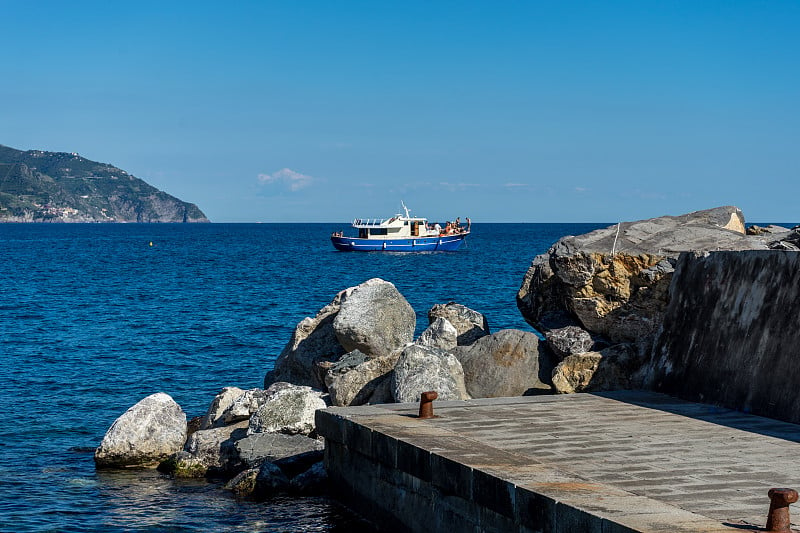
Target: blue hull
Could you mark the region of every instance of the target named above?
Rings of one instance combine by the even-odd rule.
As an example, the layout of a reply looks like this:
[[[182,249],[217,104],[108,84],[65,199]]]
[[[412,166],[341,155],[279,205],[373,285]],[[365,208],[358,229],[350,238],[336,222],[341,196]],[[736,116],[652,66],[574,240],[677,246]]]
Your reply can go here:
[[[369,239],[346,237],[331,237],[332,244],[338,251],[377,251],[412,252],[456,251],[466,239],[468,232],[463,234],[434,237],[427,237],[392,239]]]

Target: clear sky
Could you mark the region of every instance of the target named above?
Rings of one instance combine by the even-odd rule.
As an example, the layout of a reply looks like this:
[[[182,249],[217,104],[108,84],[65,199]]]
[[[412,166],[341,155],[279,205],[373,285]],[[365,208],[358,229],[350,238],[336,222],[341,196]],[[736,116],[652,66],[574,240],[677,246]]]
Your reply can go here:
[[[357,216],[391,216],[404,200],[414,213],[438,220],[469,216],[476,222],[617,222],[733,204],[742,208],[749,221],[800,222],[800,1],[670,1],[524,2],[414,1],[152,2],[0,0],[0,144],[22,149],[77,152],[90,159],[114,164],[176,197],[196,203],[215,222],[347,221]]]

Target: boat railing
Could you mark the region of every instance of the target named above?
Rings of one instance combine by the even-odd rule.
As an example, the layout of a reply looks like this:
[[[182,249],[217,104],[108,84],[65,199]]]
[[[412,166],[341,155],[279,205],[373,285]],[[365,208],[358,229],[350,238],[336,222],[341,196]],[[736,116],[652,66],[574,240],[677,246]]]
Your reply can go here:
[[[379,226],[383,224],[387,219],[371,218],[366,218],[362,219],[358,218],[353,220],[353,226]]]

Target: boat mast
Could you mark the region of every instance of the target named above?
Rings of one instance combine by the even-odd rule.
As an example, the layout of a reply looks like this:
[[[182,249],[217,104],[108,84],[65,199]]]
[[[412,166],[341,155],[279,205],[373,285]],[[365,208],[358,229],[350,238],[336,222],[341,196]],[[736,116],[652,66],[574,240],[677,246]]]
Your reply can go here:
[[[401,199],[401,204],[403,209],[404,209],[406,218],[410,218],[410,214],[409,210],[406,206],[402,200]]]

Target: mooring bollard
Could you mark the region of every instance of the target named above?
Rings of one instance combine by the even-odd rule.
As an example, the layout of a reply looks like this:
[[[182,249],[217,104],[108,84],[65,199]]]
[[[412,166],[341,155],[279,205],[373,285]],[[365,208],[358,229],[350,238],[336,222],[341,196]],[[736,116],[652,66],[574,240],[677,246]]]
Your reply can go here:
[[[433,409],[433,400],[438,399],[438,394],[435,390],[421,393],[419,413],[419,419],[425,419],[434,418]]]
[[[789,505],[798,501],[798,492],[792,489],[786,488],[773,488],[768,491],[768,495],[771,500],[766,526],[766,530],[772,532],[791,532],[790,525],[790,518]]]

